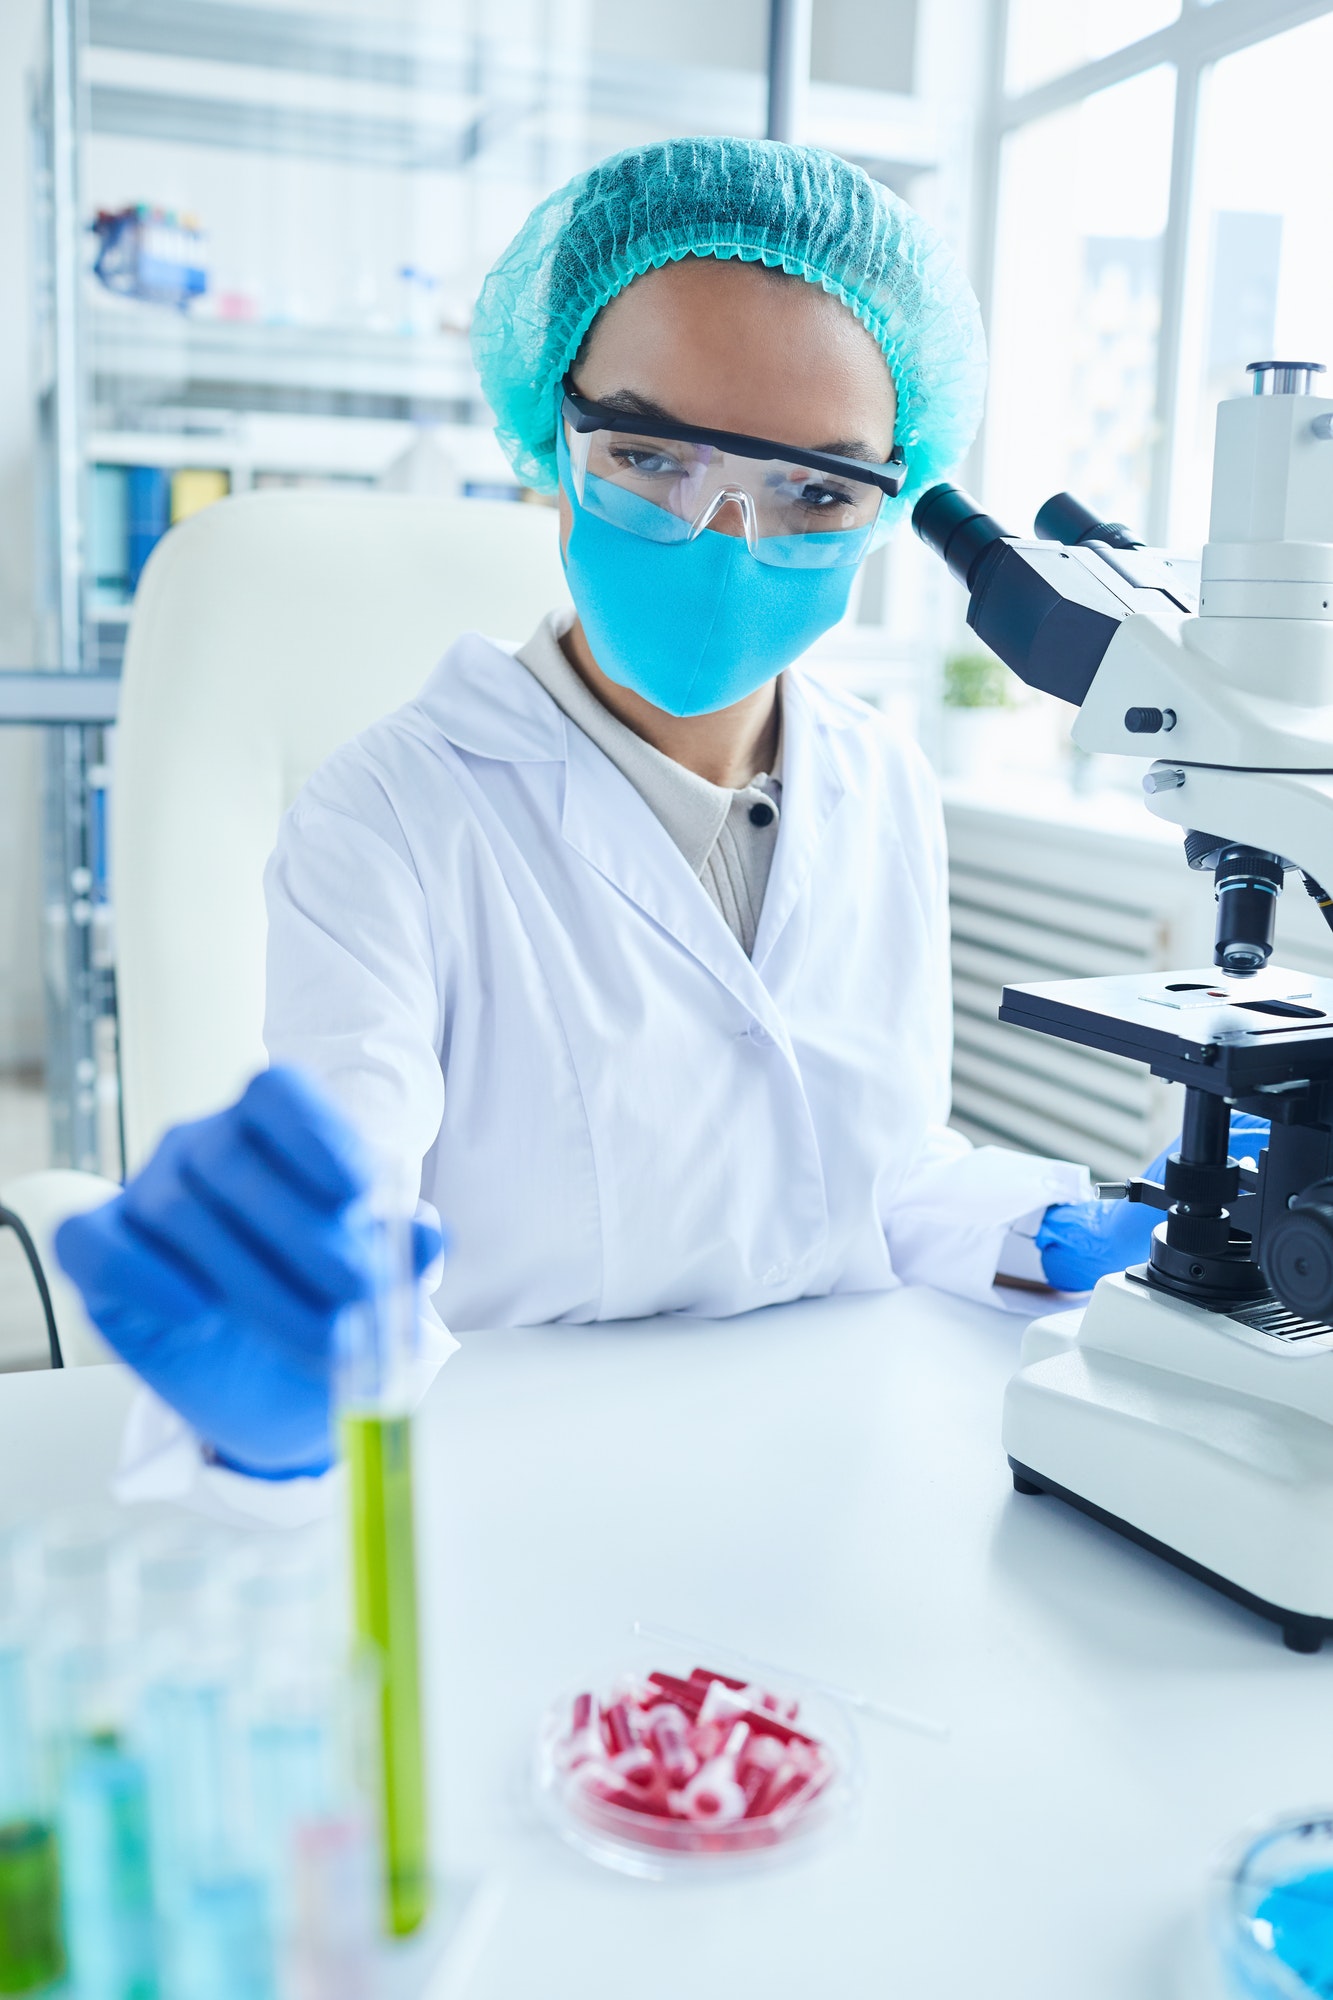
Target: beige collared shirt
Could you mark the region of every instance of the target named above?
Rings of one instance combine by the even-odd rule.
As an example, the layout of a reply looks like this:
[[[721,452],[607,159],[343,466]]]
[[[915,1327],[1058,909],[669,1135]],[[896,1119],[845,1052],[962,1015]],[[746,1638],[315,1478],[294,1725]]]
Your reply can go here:
[[[774,774],[761,774],[738,791],[716,786],[658,751],[604,707],[568,661],[558,641],[569,622],[569,614],[552,613],[545,619],[516,655],[571,721],[581,728],[639,792],[681,852],[747,956],[751,955],[780,825],[782,744],[780,734]]]

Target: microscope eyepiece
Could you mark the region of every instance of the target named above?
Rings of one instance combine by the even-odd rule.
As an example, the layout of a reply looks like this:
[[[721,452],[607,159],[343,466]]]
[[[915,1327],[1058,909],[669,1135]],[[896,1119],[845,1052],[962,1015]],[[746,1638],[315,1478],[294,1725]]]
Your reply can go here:
[[[1143,546],[1123,524],[1104,520],[1069,492],[1060,492],[1049,498],[1036,515],[1034,526],[1038,538],[1071,547],[1095,541],[1120,550],[1132,550]]]
[[[1028,684],[1079,706],[1126,612],[1113,592],[1104,591],[1090,604],[1086,579],[1064,574],[1082,566],[1021,543],[961,488],[943,483],[926,491],[911,516],[916,535],[942,559],[969,594],[967,621],[980,640]]]
[[[928,490],[919,500],[911,517],[916,535],[943,560],[956,580],[972,591],[984,557],[995,546],[1006,539],[1008,532],[962,489],[944,482]]]

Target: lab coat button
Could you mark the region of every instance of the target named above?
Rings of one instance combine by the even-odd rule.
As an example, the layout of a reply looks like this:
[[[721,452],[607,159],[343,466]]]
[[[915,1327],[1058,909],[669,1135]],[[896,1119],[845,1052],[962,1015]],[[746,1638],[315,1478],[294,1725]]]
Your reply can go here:
[[[761,1282],[767,1287],[780,1287],[787,1282],[791,1274],[791,1268],[789,1264],[784,1262],[780,1262],[770,1267],[763,1275]]]
[[[764,1045],[771,1041],[772,1037],[767,1029],[759,1021],[752,1021],[746,1032],[749,1039],[756,1045]]]

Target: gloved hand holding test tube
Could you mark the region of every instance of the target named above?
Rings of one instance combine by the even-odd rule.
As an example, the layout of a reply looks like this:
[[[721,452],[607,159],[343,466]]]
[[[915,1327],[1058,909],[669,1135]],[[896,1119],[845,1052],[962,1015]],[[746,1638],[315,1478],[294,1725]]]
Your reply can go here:
[[[256,1075],[237,1103],[208,1118],[174,1128],[116,1198],[60,1225],[56,1253],[108,1344],[193,1428],[218,1462],[256,1478],[281,1479],[324,1472],[334,1453],[329,1417],[336,1328],[345,1309],[370,1295],[379,1277],[367,1196],[374,1170],[355,1132],[316,1086],[295,1070],[277,1067]],[[413,1269],[423,1271],[440,1252],[439,1232],[420,1221],[410,1226]]]

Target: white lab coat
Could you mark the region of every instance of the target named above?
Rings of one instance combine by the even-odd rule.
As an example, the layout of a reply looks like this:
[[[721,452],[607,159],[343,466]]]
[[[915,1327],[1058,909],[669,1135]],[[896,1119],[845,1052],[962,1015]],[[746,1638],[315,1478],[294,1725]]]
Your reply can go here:
[[[782,821],[752,956],[748,959],[669,835],[631,784],[504,647],[474,634],[453,645],[418,698],[338,751],[309,782],[284,821],[266,879],[270,926],[266,1041],[272,1061],[296,1063],[323,1080],[410,1197],[438,1210],[452,1241],[434,1304],[454,1328],[618,1319],[675,1311],[722,1317],[788,1299],[920,1283],[1003,1304],[992,1283],[1009,1225],[1055,1202],[1089,1197],[1084,1168],[969,1143],[948,1128],[951,1022],[945,845],[938,794],[925,759],[869,708],[796,669],[785,675]],[[206,1469],[179,1419],[147,1397],[132,1423],[119,1490],[127,1497],[170,1497],[280,1521],[307,1518],[327,1481],[272,1485]]]
[[[988,1299],[1008,1224],[1049,1202],[1087,1197],[1082,1169],[970,1144],[947,1128],[951,1031],[945,856],[939,798],[925,759],[867,707],[795,669],[786,674],[782,821],[752,958],[748,959],[664,828],[628,781],[504,647],[474,635],[452,646],[418,698],[333,755],[286,816],[267,876],[270,934],[266,1042],[273,1061],[298,1063],[322,1079],[413,1194],[437,1209],[453,1241],[435,1304],[454,1328],[626,1318],[674,1310],[718,1317],[793,1298],[922,1282]]]

